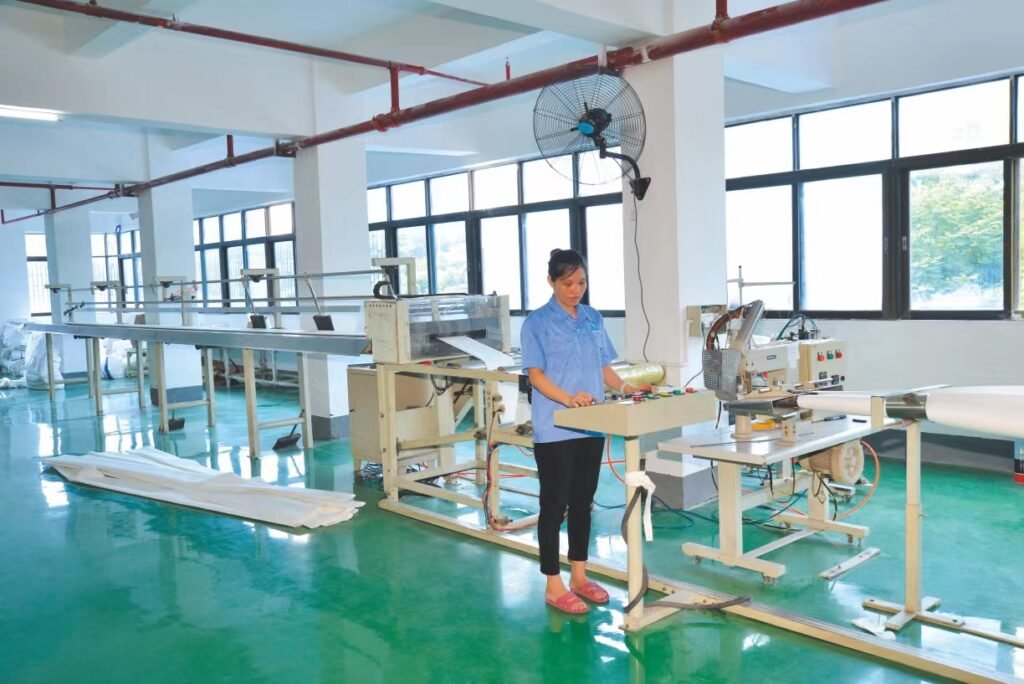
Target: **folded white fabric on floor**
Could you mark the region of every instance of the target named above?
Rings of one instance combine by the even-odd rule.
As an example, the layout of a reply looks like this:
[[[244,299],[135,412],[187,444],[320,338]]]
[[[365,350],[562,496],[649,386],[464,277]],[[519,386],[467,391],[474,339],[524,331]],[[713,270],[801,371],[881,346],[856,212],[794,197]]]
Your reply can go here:
[[[353,494],[278,486],[211,469],[196,462],[151,448],[139,448],[122,453],[108,452],[92,452],[82,456],[62,456],[43,459],[43,463],[72,482],[288,527],[322,527],[346,521],[352,518],[364,502],[355,501]]]

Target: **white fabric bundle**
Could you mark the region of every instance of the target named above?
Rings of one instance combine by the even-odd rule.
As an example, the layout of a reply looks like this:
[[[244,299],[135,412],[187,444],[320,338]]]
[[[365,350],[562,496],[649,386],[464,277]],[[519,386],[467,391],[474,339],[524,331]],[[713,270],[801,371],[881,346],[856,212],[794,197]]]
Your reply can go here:
[[[318,527],[331,525],[350,520],[364,503],[355,500],[353,494],[276,486],[257,480],[248,480],[231,473],[224,473],[152,448],[141,448],[122,453],[106,452],[102,453],[92,452],[83,456],[62,456],[43,459],[43,463],[72,482],[288,527]]]

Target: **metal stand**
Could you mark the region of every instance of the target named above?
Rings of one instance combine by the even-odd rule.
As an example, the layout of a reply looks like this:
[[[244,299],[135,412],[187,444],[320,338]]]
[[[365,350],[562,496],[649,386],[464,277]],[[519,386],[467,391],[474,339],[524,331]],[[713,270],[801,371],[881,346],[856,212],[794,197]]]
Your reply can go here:
[[[215,396],[213,384],[212,363],[209,348],[201,348],[201,354],[204,371],[204,387],[206,398],[199,400],[183,402],[169,403],[167,398],[165,356],[165,345],[161,342],[152,342],[153,362],[159,407],[160,425],[160,432],[169,432],[170,411],[201,406],[206,406],[208,414],[208,426],[213,427],[216,421],[215,402]]]
[[[309,448],[313,447],[312,426],[312,419],[305,373],[304,354],[297,353],[300,414],[294,417],[262,422],[258,422],[254,353],[253,349],[242,348],[243,370],[243,381],[245,397],[247,425],[249,444],[249,458],[258,458],[261,452],[259,430],[302,425],[302,435],[304,447]]]
[[[894,615],[885,624],[886,628],[898,631],[915,620],[1023,648],[1024,638],[1001,632],[969,625],[966,619],[958,615],[934,611],[942,602],[938,597],[921,597],[922,536],[921,463],[921,427],[919,422],[911,422],[906,425],[906,476],[904,602],[900,604],[872,598],[863,602],[864,608]]]

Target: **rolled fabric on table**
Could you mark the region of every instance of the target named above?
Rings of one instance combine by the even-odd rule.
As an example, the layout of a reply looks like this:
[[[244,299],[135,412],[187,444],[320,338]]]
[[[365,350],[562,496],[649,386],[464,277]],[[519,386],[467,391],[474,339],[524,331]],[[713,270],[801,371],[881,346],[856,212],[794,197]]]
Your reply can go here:
[[[837,391],[814,394],[798,395],[797,400],[798,406],[803,409],[813,409],[858,415],[871,415],[871,394],[841,392]]]

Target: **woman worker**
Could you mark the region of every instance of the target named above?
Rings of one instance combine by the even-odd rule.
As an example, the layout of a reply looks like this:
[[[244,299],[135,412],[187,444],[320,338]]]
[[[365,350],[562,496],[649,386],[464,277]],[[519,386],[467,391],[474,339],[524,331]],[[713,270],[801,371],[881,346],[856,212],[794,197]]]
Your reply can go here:
[[[598,482],[604,439],[602,435],[554,426],[554,412],[561,408],[587,406],[603,399],[605,384],[625,395],[635,391],[650,391],[650,384],[633,386],[622,380],[609,364],[617,355],[604,327],[603,319],[598,311],[580,302],[587,288],[587,268],[583,257],[574,250],[554,249],[548,264],[548,280],[554,293],[548,303],[528,315],[521,330],[522,360],[533,387],[532,412],[535,457],[540,485],[540,508],[538,527],[541,572],[547,576],[546,603],[562,611],[575,614],[586,613],[589,609],[580,597],[599,604],[606,603],[610,595],[600,586],[587,578],[586,571],[591,522],[591,509]],[[565,585],[560,574],[559,553],[559,530],[568,510],[568,556],[571,566],[569,586]]]

